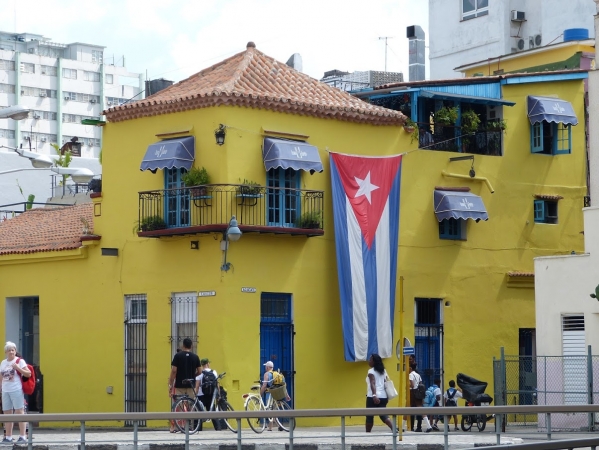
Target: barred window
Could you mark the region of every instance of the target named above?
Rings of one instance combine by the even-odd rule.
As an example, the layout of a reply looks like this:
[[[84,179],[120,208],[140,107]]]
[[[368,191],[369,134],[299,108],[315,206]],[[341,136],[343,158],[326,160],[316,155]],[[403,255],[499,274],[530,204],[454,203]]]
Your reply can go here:
[[[0,136],[1,138],[14,139],[15,137],[15,132],[14,130],[6,129],[0,129]]]
[[[75,69],[63,68],[62,70],[62,74],[63,78],[76,79],[77,79],[77,70]]]
[[[21,64],[20,62],[20,71],[24,73],[35,73],[35,64],[22,62]]]
[[[40,71],[42,75],[51,76],[56,76],[57,74],[57,67],[44,65],[41,65],[40,67]]]
[[[89,81],[96,82],[100,81],[100,73],[96,72],[84,71],[84,81]]]
[[[12,60],[0,60],[0,70],[15,70],[15,62]]]
[[[188,338],[197,343],[198,339],[197,334],[197,323],[198,319],[197,312],[197,308],[198,298],[196,292],[186,292],[184,293],[174,293],[171,299],[171,316],[172,320],[171,327],[171,351],[173,355],[176,350],[182,348],[183,339]]]
[[[0,83],[0,93],[15,93],[15,85],[6,84]]]

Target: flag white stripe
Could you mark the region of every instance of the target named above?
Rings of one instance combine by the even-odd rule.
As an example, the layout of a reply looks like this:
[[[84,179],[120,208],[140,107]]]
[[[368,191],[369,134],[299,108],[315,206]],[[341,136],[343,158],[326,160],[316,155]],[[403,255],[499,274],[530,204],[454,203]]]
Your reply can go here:
[[[390,309],[391,268],[390,267],[391,257],[390,253],[395,249],[390,249],[389,220],[389,201],[387,200],[377,229],[375,234],[376,252],[376,268],[377,278],[376,282],[377,296],[377,316],[376,321],[378,348],[378,352],[381,357],[390,357],[392,352],[392,335]]]
[[[368,320],[366,302],[366,293],[362,253],[362,232],[353,211],[352,205],[346,196],[346,211],[348,235],[348,243],[351,275],[352,291],[353,331],[355,359],[359,361],[366,360],[368,348]]]

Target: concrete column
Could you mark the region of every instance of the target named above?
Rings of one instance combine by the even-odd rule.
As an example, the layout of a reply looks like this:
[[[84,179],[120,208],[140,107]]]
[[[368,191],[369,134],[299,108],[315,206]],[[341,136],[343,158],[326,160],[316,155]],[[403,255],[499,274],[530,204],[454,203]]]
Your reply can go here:
[[[62,107],[64,100],[64,96],[62,86],[62,58],[58,56],[57,61],[57,143],[59,147],[62,147],[62,134],[63,136],[62,128],[63,124],[62,115]]]
[[[15,50],[15,105],[19,105],[21,101],[21,77],[20,64],[21,60],[19,51]],[[18,121],[14,121],[15,125],[15,147],[19,147],[22,142],[21,135],[21,130],[20,121],[16,120]]]

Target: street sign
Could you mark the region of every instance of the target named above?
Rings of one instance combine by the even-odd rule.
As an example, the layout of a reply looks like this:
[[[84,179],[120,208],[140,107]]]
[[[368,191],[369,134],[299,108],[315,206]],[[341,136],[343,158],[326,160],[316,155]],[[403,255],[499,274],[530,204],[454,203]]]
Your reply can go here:
[[[256,293],[256,288],[254,287],[242,287],[241,290],[241,292],[246,293]]]
[[[214,291],[199,291],[198,293],[198,297],[215,296],[216,294],[216,292]]]
[[[415,355],[415,348],[413,347],[403,347],[403,355],[406,356],[411,355]]]

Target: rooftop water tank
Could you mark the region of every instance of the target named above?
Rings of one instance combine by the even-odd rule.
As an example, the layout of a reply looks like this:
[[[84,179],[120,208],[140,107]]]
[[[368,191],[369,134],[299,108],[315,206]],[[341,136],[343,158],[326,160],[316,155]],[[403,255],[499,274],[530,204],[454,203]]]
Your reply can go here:
[[[563,39],[564,42],[573,41],[584,40],[589,39],[589,30],[584,28],[573,28],[564,30]]]

